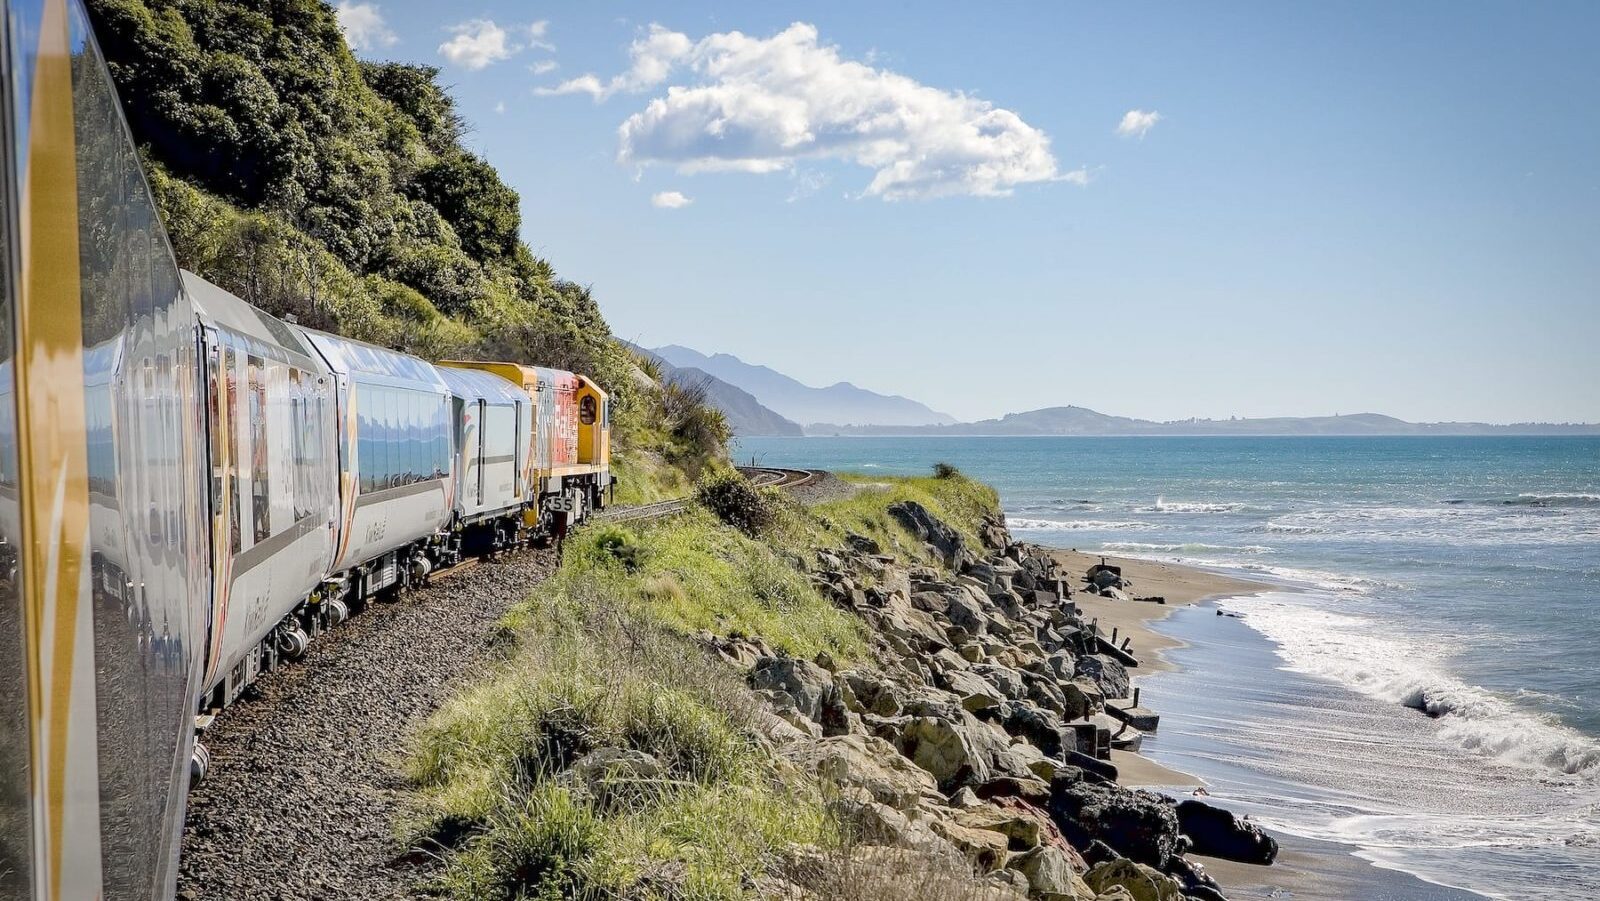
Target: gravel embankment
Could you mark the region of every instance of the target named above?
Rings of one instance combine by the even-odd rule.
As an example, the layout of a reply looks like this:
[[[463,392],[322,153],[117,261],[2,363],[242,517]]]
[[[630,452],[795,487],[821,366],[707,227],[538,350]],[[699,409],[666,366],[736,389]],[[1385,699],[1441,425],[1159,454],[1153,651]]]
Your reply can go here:
[[[807,485],[786,489],[797,499],[807,506],[812,506],[817,504],[850,496],[859,490],[859,486],[842,480],[835,473],[823,471],[816,480]]]
[[[481,673],[490,656],[487,642],[495,620],[553,570],[556,558],[550,551],[525,551],[498,562],[484,563],[392,604],[371,603],[362,614],[315,642],[304,659],[261,680],[247,697],[220,715],[204,739],[211,752],[212,774],[190,794],[178,894],[183,899],[403,898],[412,896],[421,870],[405,860],[393,832],[405,788],[395,766],[410,727]]]

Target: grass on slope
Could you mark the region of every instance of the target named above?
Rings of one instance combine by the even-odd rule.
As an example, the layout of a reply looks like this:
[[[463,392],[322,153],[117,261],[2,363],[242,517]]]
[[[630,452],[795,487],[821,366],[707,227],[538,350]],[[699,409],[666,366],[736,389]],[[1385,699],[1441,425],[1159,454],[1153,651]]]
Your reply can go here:
[[[887,512],[888,507],[898,502],[914,501],[923,505],[936,517],[955,528],[972,547],[979,547],[978,533],[985,516],[999,511],[998,494],[989,486],[956,473],[945,477],[891,477],[845,474],[840,477],[858,487],[857,491],[848,497],[819,504],[811,510],[822,529],[811,537],[815,543],[840,544],[850,531],[876,540],[885,551],[907,560],[935,562],[922,543]]]
[[[509,613],[502,625],[508,657],[488,678],[447,703],[417,734],[405,765],[417,790],[404,841],[440,850],[444,862],[436,888],[450,898],[619,898],[734,899],[754,897],[765,879],[790,871],[792,859],[824,860],[807,881],[826,897],[891,901],[932,875],[888,876],[860,870],[850,855],[848,831],[829,815],[825,791],[813,777],[778,763],[756,729],[760,702],[737,672],[694,639],[703,630],[722,636],[758,636],[783,653],[808,659],[824,651],[845,666],[864,660],[867,648],[861,622],[820,597],[801,568],[817,546],[838,545],[848,529],[921,555],[912,537],[881,511],[896,500],[915,500],[969,532],[993,506],[993,492],[963,479],[897,479],[812,511],[777,498],[773,525],[758,539],[728,527],[700,506],[670,521],[641,527],[595,526],[569,539],[560,571]],[[616,777],[585,785],[568,767],[585,754],[600,748],[628,748],[653,755],[666,772],[647,779]],[[945,897],[964,897],[969,874],[951,873]]]

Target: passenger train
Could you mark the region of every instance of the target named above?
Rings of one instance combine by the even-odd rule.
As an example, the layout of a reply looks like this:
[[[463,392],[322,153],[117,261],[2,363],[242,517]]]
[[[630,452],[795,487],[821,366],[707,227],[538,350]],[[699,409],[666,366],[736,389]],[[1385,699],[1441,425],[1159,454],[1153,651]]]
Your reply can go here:
[[[610,498],[610,403],[605,391],[584,375],[510,362],[461,360],[436,363],[277,319],[176,264],[80,0],[0,0],[0,334],[0,899],[161,899],[173,896],[187,787],[208,765],[194,725],[368,601],[395,595],[464,558],[558,537]]]

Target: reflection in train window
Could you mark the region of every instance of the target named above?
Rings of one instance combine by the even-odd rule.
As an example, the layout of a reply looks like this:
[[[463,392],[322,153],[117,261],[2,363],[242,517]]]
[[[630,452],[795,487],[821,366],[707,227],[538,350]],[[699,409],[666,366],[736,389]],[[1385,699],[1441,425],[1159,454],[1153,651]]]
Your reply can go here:
[[[254,542],[259,543],[271,536],[266,410],[267,404],[265,377],[262,359],[251,354],[247,359],[248,395],[251,439],[252,483],[252,517]]]
[[[238,456],[240,448],[238,418],[240,383],[238,376],[238,352],[233,346],[225,347],[225,372],[227,407],[225,440],[229,448],[229,464],[227,468],[227,515],[230,525],[230,546],[233,553],[238,554],[242,549],[241,532],[241,503],[238,471],[240,462]]]

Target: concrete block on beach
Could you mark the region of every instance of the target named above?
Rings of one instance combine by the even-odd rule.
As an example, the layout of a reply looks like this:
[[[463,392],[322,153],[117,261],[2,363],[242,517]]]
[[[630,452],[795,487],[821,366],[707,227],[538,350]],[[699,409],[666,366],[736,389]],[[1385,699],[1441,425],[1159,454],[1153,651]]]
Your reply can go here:
[[[1131,727],[1144,732],[1158,731],[1159,715],[1153,711],[1138,705],[1136,700],[1128,698],[1122,699],[1108,699],[1105,703],[1105,709],[1108,714]]]

